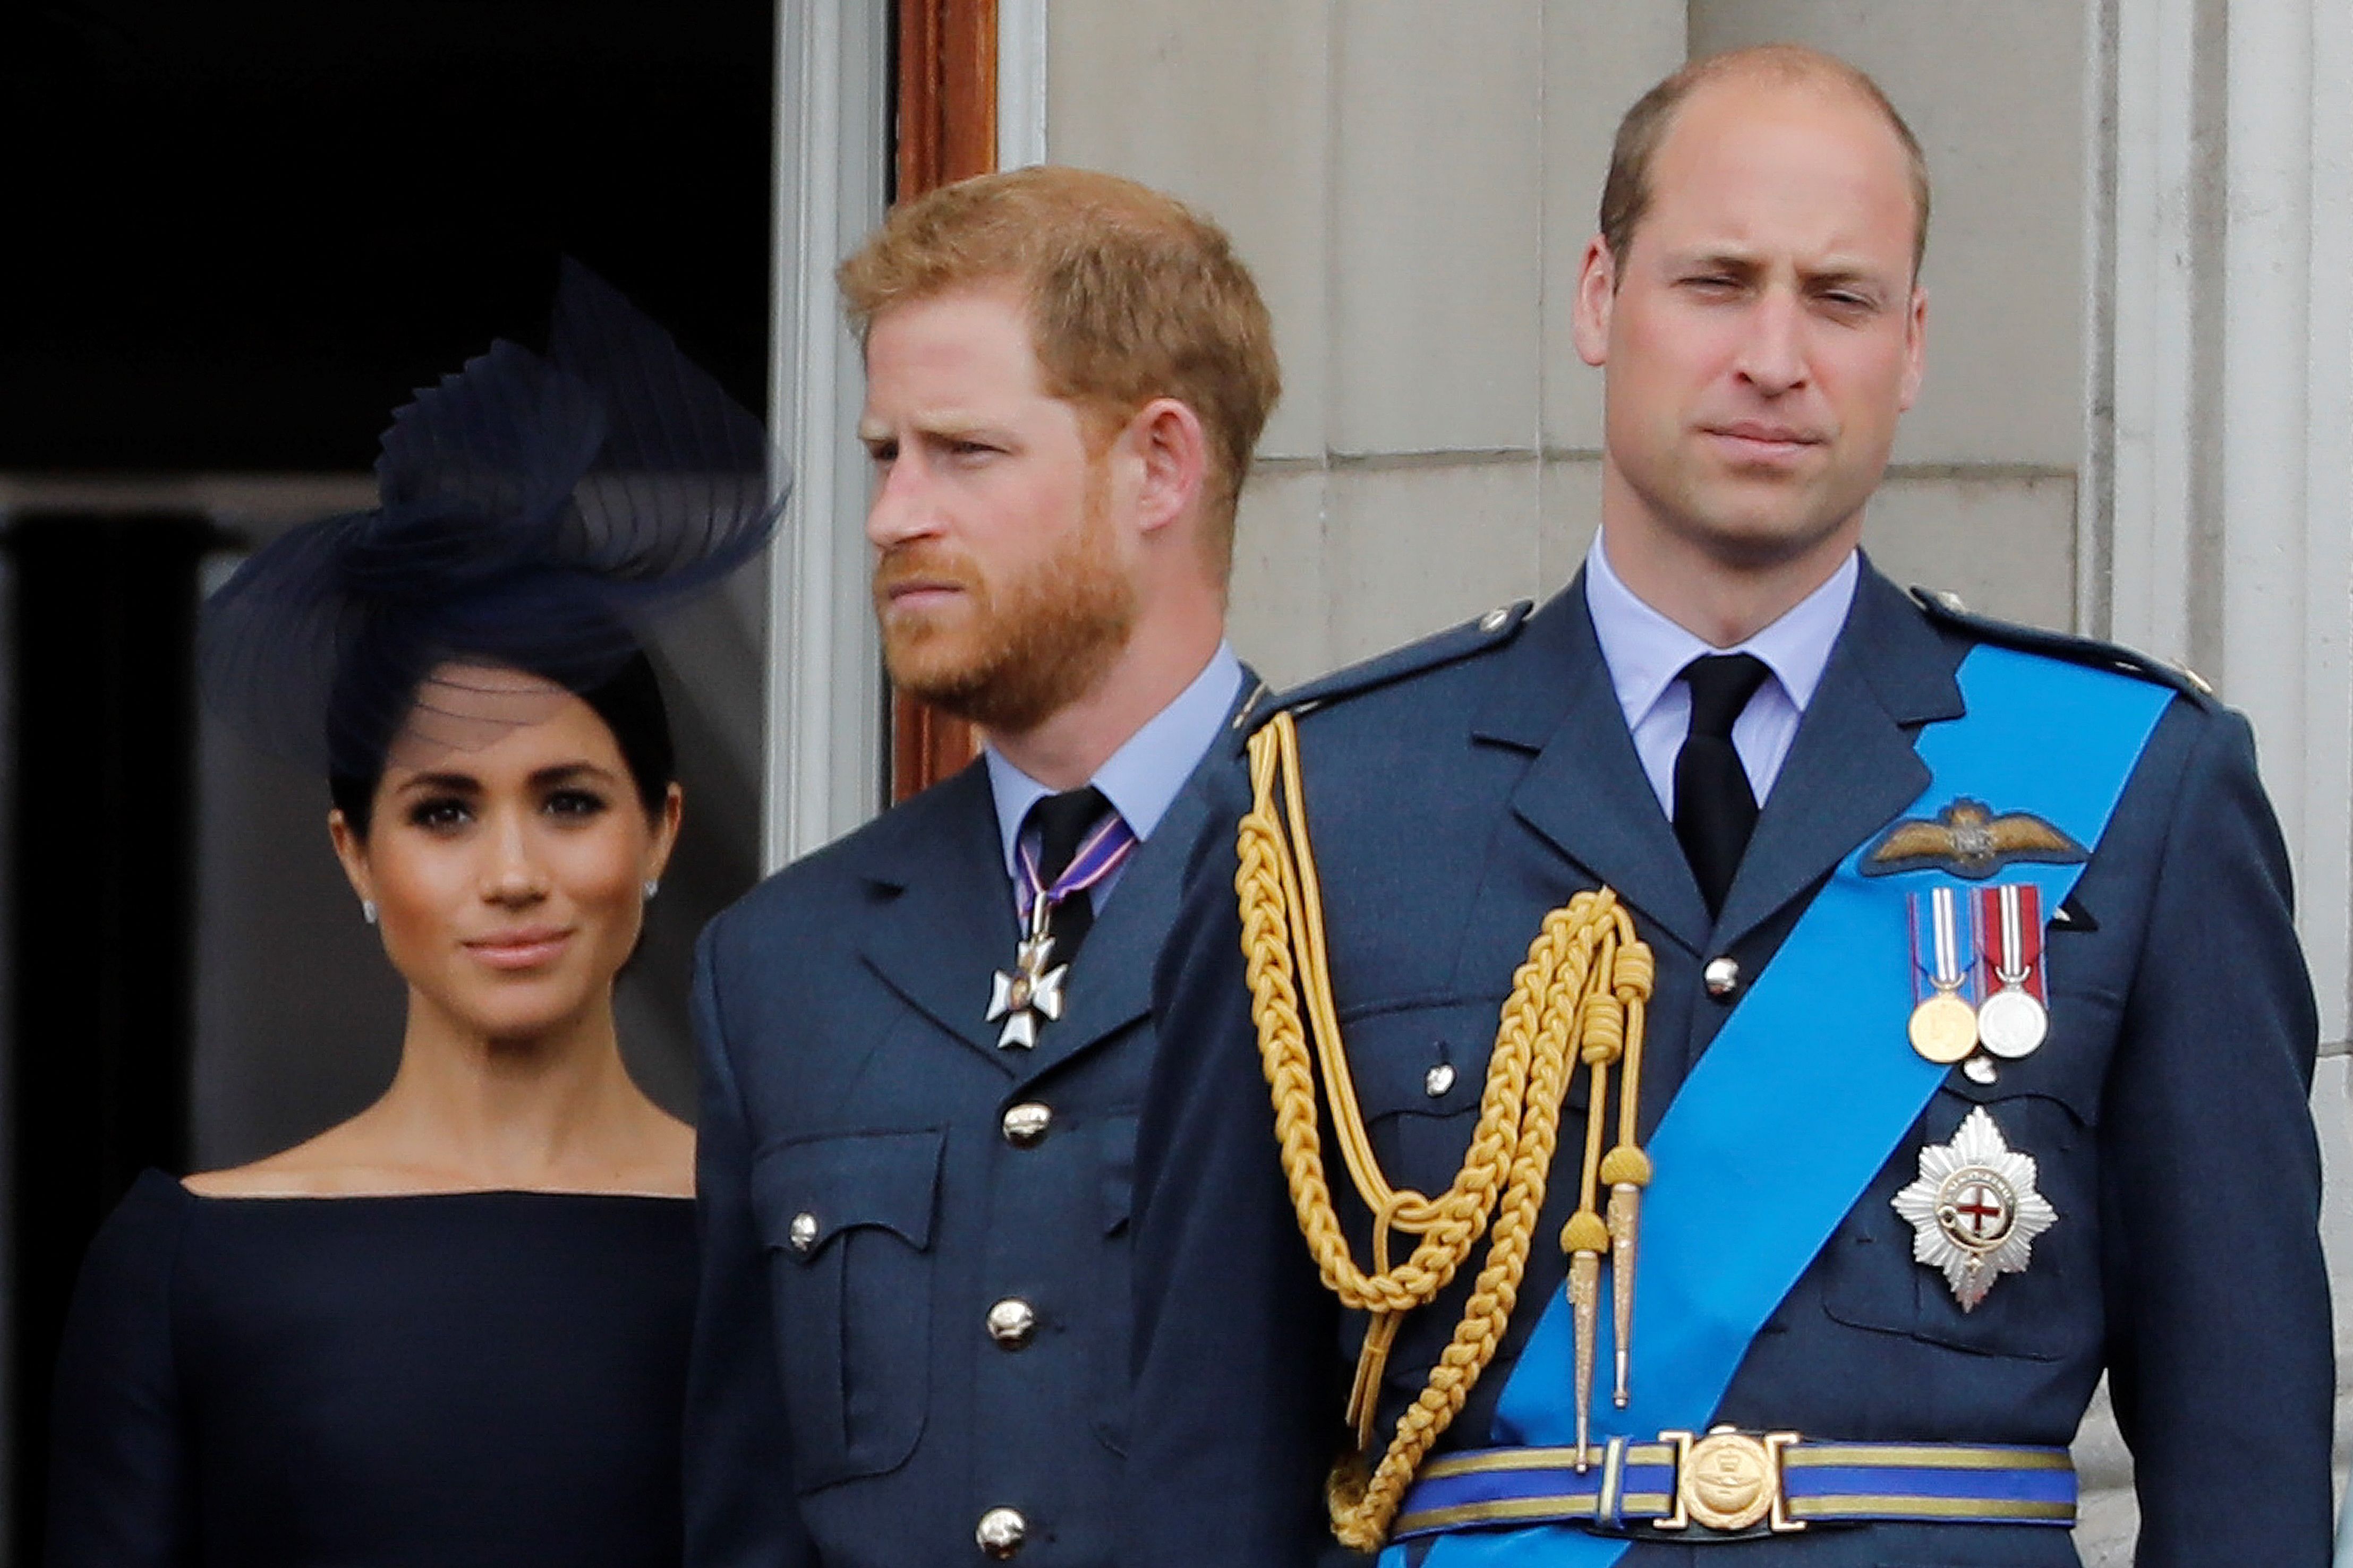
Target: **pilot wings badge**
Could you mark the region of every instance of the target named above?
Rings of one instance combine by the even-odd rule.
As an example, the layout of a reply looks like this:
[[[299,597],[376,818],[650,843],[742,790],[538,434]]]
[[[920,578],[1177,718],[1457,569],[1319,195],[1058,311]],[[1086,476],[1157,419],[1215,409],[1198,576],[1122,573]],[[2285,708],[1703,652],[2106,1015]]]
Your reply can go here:
[[[1981,1303],[2000,1274],[2023,1272],[2029,1266],[2032,1240],[2056,1224],[2060,1216],[2036,1189],[2037,1166],[2033,1157],[2010,1150],[1990,1114],[1981,1106],[1973,1109],[1949,1144],[1926,1146],[1919,1152],[1919,1177],[1891,1200],[1896,1212],[1915,1228],[1915,1260],[1941,1269],[1964,1313]]]
[[[1954,800],[1932,819],[1906,818],[1889,827],[1863,856],[1859,868],[1864,876],[1881,876],[1921,869],[1938,869],[1968,880],[1982,880],[2014,863],[2071,864],[2088,860],[2090,852],[2063,830],[2041,817],[2026,813],[1995,814],[1985,803],[1962,796]]]

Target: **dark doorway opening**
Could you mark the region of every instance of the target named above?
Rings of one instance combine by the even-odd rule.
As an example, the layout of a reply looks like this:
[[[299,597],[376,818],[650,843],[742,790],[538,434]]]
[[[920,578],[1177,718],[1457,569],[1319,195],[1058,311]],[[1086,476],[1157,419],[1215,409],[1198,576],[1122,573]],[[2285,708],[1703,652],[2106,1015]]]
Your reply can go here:
[[[155,502],[195,476],[256,480],[365,476],[387,411],[501,334],[538,342],[559,257],[575,255],[628,293],[750,407],[764,408],[769,357],[773,0],[405,0],[348,7],[263,0],[19,0],[0,9],[0,198],[12,310],[0,339],[0,512],[6,512],[10,717],[1,771],[16,824],[7,888],[5,1163],[10,1191],[7,1562],[37,1562],[47,1390],[57,1320],[90,1229],[142,1165],[177,1171],[203,1154],[191,1120],[194,919],[204,783],[186,654],[205,551],[251,544],[236,517]],[[692,929],[757,871],[757,592],[688,647],[702,690],[674,705],[694,811],[640,968],[647,995],[680,994]],[[47,953],[61,896],[106,910],[169,911],[173,930],[66,964]],[[125,792],[76,788],[70,773],[101,761],[124,768]],[[317,803],[304,796],[297,854],[319,855]]]
[[[16,591],[10,658],[20,674],[14,752],[18,762],[8,886],[21,892],[14,914],[11,1104],[18,1108],[13,1142],[15,1384],[26,1426],[46,1420],[47,1371],[82,1249],[93,1229],[144,1165],[180,1168],[185,1145],[194,763],[191,650],[198,563],[212,542],[210,526],[190,516],[33,516],[12,522],[5,544]],[[18,1562],[35,1561],[32,1542],[18,1540]],[[17,1454],[30,1459],[39,1449],[21,1434]]]

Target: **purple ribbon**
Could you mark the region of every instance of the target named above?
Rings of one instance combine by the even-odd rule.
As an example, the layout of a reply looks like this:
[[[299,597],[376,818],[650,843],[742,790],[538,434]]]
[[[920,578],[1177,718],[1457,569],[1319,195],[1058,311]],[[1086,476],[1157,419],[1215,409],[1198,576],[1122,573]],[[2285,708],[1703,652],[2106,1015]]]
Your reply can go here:
[[[1050,887],[1045,884],[1035,855],[1027,841],[1019,845],[1017,855],[1022,876],[1016,888],[1019,917],[1026,925],[1041,898],[1049,912],[1071,895],[1097,886],[1121,866],[1138,843],[1135,834],[1114,809],[1082,841],[1069,865]]]

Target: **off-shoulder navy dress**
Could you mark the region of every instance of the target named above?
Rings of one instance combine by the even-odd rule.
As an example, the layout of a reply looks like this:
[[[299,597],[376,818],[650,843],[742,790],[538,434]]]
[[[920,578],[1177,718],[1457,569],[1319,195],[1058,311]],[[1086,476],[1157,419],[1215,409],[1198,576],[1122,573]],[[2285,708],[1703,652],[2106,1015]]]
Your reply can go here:
[[[47,1563],[61,1568],[671,1568],[681,1559],[680,1427],[695,1280],[692,1204],[680,1199],[503,1192],[385,1198],[208,1198],[153,1171],[142,1177],[92,1244],[58,1366]]]

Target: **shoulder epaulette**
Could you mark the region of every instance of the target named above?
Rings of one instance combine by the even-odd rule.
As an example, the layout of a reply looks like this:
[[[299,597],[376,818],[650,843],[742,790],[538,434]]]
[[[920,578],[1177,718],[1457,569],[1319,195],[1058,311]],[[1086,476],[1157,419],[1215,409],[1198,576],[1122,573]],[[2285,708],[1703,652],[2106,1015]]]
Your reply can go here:
[[[1299,716],[1331,703],[1386,687],[1406,679],[1508,644],[1534,608],[1531,601],[1520,601],[1494,608],[1472,620],[1254,702],[1237,720],[1238,728],[1253,730],[1283,710]]]
[[[1980,640],[2138,678],[2167,686],[2205,707],[2217,702],[2212,685],[2189,667],[2103,640],[1993,618],[1969,611],[1958,595],[1948,591],[1913,586],[1909,594],[1933,622],[1957,629]]]

